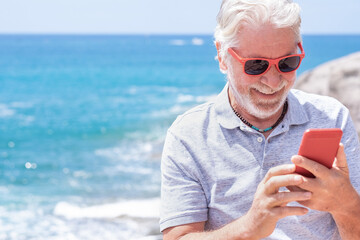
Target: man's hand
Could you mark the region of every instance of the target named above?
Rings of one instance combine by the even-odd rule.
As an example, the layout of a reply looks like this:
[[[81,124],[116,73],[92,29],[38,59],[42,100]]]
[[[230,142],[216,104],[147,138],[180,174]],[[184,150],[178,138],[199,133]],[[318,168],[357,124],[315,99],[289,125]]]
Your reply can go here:
[[[342,239],[347,240],[356,240],[360,239],[360,196],[351,184],[349,176],[349,171],[343,145],[340,144],[332,169],[329,169],[318,163],[309,159],[299,156],[295,156],[291,159],[293,163],[308,170],[315,175],[316,178],[305,178],[305,181],[300,185],[293,187],[287,187],[292,191],[309,191],[313,193],[312,199],[304,201],[299,201],[299,203],[312,209],[324,211],[331,213],[337,225]]]
[[[305,178],[294,173],[295,169],[295,165],[282,165],[270,169],[258,187],[251,207],[247,214],[242,219],[237,219],[243,223],[239,226],[245,227],[250,235],[256,233],[255,239],[263,238],[271,234],[275,229],[277,221],[282,218],[293,215],[305,215],[308,211],[306,208],[298,207],[291,207],[286,205],[292,201],[305,202],[312,198],[312,194],[309,192],[279,192],[279,188],[292,185],[297,186],[304,184]]]
[[[349,177],[349,171],[344,150],[344,146],[340,143],[337,155],[332,168],[330,169],[316,162],[301,156],[296,156],[292,157],[292,162],[298,166],[302,167],[314,174],[316,178],[306,178],[302,184],[298,185],[301,189],[312,192],[313,194],[312,199],[305,201],[301,201],[298,203],[315,210],[326,211],[335,214],[338,212],[342,212],[347,209],[350,209],[359,202],[352,201],[358,199],[358,194],[351,184]],[[290,188],[291,190],[295,190],[295,188]]]
[[[275,167],[269,170],[265,177],[260,183],[257,188],[252,205],[247,214],[228,224],[219,229],[209,232],[204,232],[204,228],[205,222],[187,224],[169,228],[164,231],[164,240],[171,239],[191,240],[193,239],[200,240],[204,239],[208,240],[231,239],[259,239],[264,238],[271,234],[274,230],[278,220],[287,216],[296,215],[303,215],[308,212],[308,208],[298,207],[291,207],[286,205],[293,201],[306,201],[310,199],[312,195],[310,192],[303,191],[297,192],[279,192],[280,187],[286,187],[291,185],[296,186],[300,185],[304,183],[304,177],[294,173],[295,171],[295,165],[289,164]]]

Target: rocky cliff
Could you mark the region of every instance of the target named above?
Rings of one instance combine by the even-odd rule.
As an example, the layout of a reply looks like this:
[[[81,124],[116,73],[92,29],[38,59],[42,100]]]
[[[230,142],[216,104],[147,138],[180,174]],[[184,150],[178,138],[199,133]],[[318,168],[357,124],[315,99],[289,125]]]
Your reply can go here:
[[[294,88],[296,88],[307,92],[331,96],[337,99],[349,108],[350,112],[358,133],[360,137],[360,51],[352,54],[326,63],[319,66],[314,69],[304,73],[300,76],[295,84]]]

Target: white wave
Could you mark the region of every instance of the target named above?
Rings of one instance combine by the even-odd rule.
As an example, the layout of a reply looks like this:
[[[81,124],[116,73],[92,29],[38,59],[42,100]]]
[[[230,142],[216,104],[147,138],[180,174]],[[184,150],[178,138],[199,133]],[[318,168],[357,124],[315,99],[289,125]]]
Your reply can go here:
[[[120,165],[119,164],[116,168],[117,171],[128,173],[131,173],[143,175],[149,175],[153,173],[153,170],[149,168],[139,167],[135,167]]]
[[[138,90],[138,87],[134,86],[132,86],[128,89],[128,93],[132,95],[133,95],[137,94]]]
[[[161,92],[172,93],[174,93],[179,91],[179,88],[176,87],[164,86],[160,86],[155,88]]]
[[[203,96],[197,96],[195,99],[196,102],[201,103],[202,103],[214,100],[217,96],[216,93],[215,95]]]
[[[108,158],[111,159],[116,159],[123,154],[123,150],[117,147],[115,147],[111,148],[99,149],[95,150],[95,155]]]
[[[68,219],[89,218],[93,219],[97,219],[125,217],[146,219],[149,218],[154,218],[158,219],[159,217],[160,199],[156,198],[155,199],[137,200],[126,201],[122,202],[109,204],[99,205],[87,207],[82,207],[66,202],[61,202],[57,203],[54,209],[54,215],[64,217]]]
[[[185,43],[185,40],[179,39],[175,39],[170,41],[170,45],[179,46],[181,46],[185,45],[186,41]]]
[[[135,143],[131,146],[125,146],[126,144],[123,146],[115,146],[117,147],[99,149],[95,150],[95,155],[107,158],[109,159],[125,161],[136,161],[152,155],[153,145],[152,147],[150,143],[139,144],[141,143]]]
[[[6,117],[13,116],[15,114],[15,110],[11,109],[6,105],[4,104],[0,104],[0,117]]]
[[[0,239],[16,240],[21,239],[36,239],[59,240],[67,239],[72,240],[93,240],[97,239],[118,240],[133,240],[146,239],[161,240],[158,224],[158,218],[115,218],[111,219],[105,218],[75,218],[69,219],[61,215],[48,214],[41,206],[34,205],[27,210],[22,210],[18,211],[14,209],[8,210],[4,207],[0,206],[0,224],[1,228],[0,235]]]
[[[22,126],[28,126],[30,125],[36,120],[34,116],[29,116],[21,114],[18,114],[17,117],[18,120],[20,120],[19,125]]]
[[[174,115],[179,115],[183,113],[191,108],[191,106],[187,106],[179,104],[177,104],[168,109],[157,110],[152,112],[150,115],[151,117],[158,118],[168,117]]]
[[[162,151],[163,143],[167,128],[154,127],[151,133],[145,136],[142,131],[137,131],[129,133],[125,136],[126,141],[122,141],[117,145],[113,147],[95,149],[94,154],[97,156],[102,157],[118,162],[124,163],[128,161],[132,162],[141,162],[151,160],[157,160],[158,156]]]
[[[33,103],[29,102],[13,102],[9,105],[13,108],[22,108],[20,109],[27,108],[31,108],[35,105]]]
[[[153,145],[150,143],[145,143],[143,146],[143,148],[145,152],[149,152],[153,151]]]
[[[217,95],[197,96],[195,96],[187,94],[180,94],[177,96],[176,103],[178,104],[176,104],[170,108],[166,109],[158,110],[154,111],[149,115],[152,117],[158,118],[159,117],[164,117],[173,115],[177,115],[181,114],[198,104],[204,103],[215,99]]]
[[[195,45],[199,46],[204,44],[204,40],[200,38],[193,38],[192,40],[192,44]]]
[[[87,179],[93,176],[92,175],[92,174],[89,173],[85,171],[81,170],[77,171],[76,170],[73,174],[74,177],[77,178]]]
[[[179,103],[190,102],[202,103],[215,99],[215,97],[218,95],[201,96],[195,96],[189,95],[179,94],[177,98],[177,102]]]
[[[179,103],[190,102],[194,101],[195,97],[191,95],[187,95],[179,94],[177,98],[177,102]]]
[[[128,103],[129,99],[125,97],[115,97],[111,99],[111,102],[116,106],[118,106],[120,104]],[[136,88],[131,88],[127,91],[131,94],[136,94],[137,91]]]
[[[10,191],[9,190],[8,188],[4,186],[0,186],[0,193],[2,194],[6,194]],[[0,209],[0,214],[1,212],[1,207]]]
[[[169,93],[175,93],[180,91],[180,89],[176,87],[170,86],[158,86],[154,85],[156,86],[130,86],[126,91],[126,93],[133,95],[145,92],[146,93],[158,93],[156,92],[164,93],[162,92]],[[128,101],[128,99],[126,98],[122,98],[119,100],[123,100]]]
[[[183,113],[191,108],[190,106],[174,105],[176,106],[171,107],[169,110],[170,113],[176,115],[182,114]]]
[[[177,97],[176,102],[179,104],[176,104],[170,108],[168,109],[158,110],[151,113],[152,118],[153,117],[162,117],[172,115],[178,115],[183,113],[198,104],[204,103],[215,99],[217,95],[201,96],[195,96],[184,94],[179,94]],[[193,104],[191,106],[191,103],[195,103]]]

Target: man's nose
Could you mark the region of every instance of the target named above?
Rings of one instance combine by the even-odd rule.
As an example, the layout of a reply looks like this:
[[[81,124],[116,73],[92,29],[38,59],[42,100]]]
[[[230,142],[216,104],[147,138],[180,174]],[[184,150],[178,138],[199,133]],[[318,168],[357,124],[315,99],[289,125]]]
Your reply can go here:
[[[280,84],[282,79],[282,75],[281,74],[278,70],[275,65],[272,65],[268,71],[260,78],[260,81],[264,84],[273,89],[276,89]]]

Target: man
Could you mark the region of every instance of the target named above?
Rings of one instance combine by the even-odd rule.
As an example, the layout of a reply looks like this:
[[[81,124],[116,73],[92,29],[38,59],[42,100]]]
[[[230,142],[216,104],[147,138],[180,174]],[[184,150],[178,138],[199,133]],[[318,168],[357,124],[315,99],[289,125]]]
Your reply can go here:
[[[335,99],[308,94],[295,90],[290,90],[296,78],[296,70],[299,66],[304,55],[301,44],[299,6],[288,0],[224,0],[219,13],[215,37],[220,69],[227,74],[228,82],[223,90],[214,101],[199,106],[178,117],[169,130],[166,138],[162,160],[162,201],[160,227],[165,239],[333,239],[360,239],[360,148],[357,134],[350,118],[349,111]],[[308,128],[342,128],[343,136],[333,167],[329,169],[309,159],[296,155],[304,132]],[[295,173],[295,165],[305,168],[314,174],[316,178],[308,178]]]

